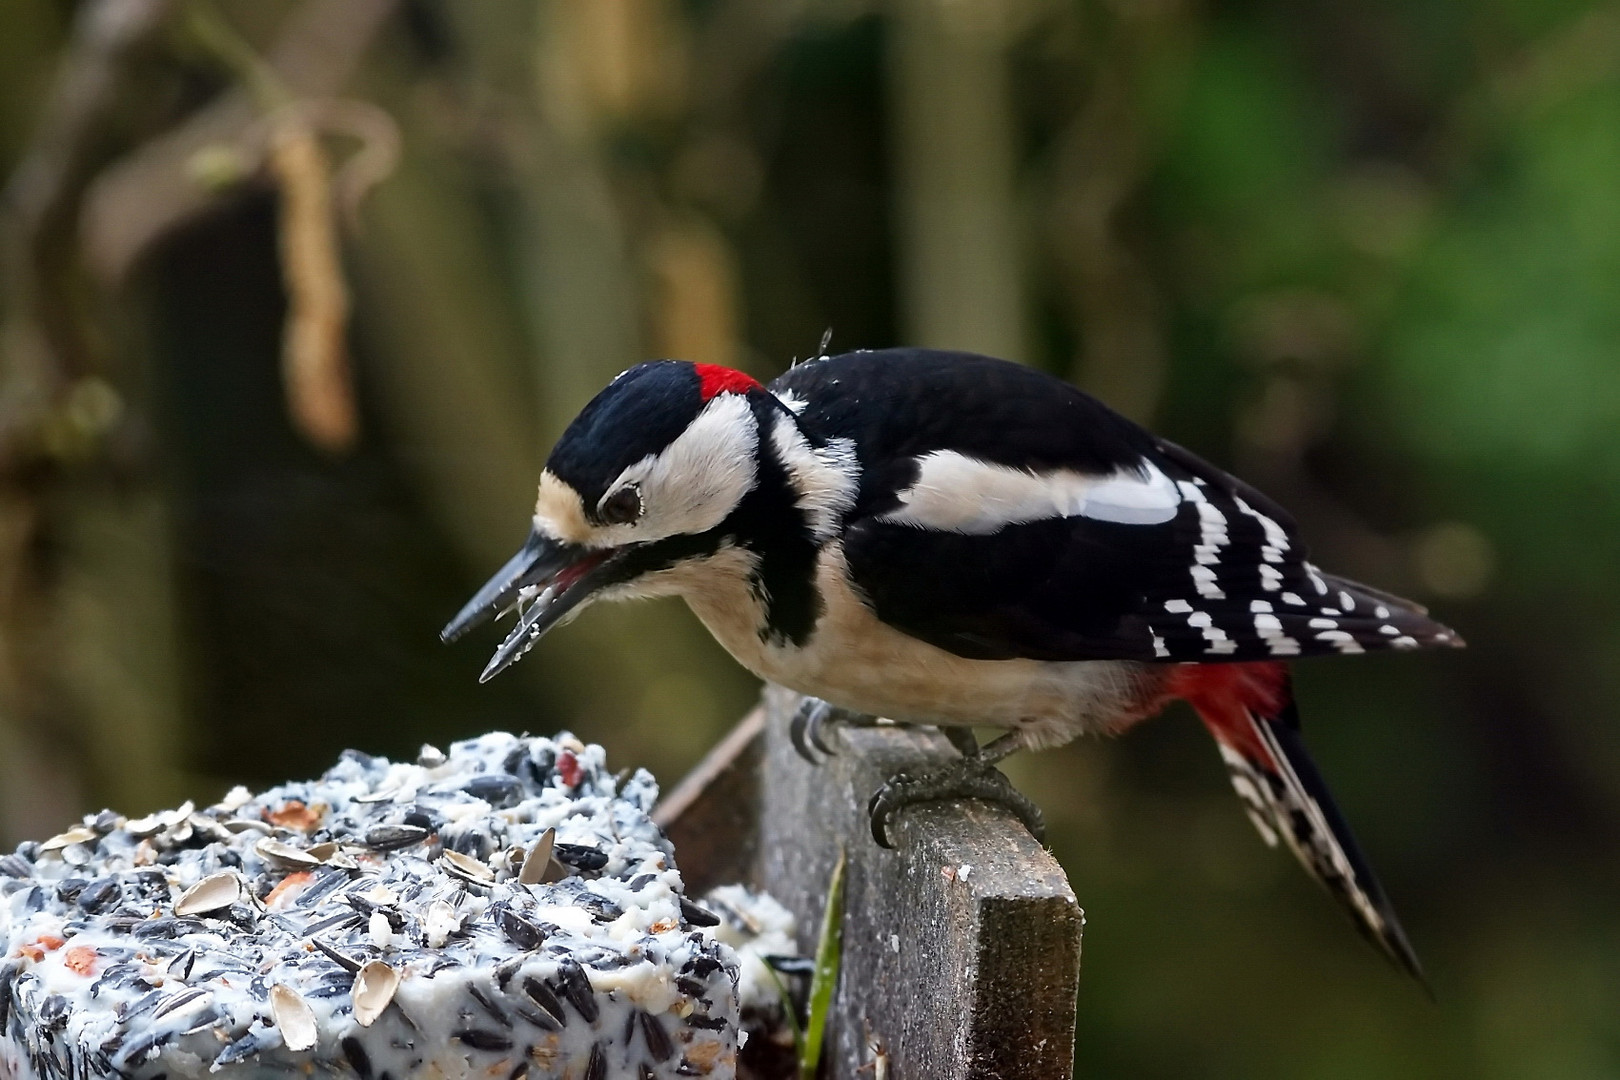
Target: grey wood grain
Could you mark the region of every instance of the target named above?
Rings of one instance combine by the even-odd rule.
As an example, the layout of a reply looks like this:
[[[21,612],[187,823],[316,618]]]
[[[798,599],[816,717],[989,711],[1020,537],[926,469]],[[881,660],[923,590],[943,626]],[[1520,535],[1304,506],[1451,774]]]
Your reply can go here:
[[[782,901],[798,918],[800,949],[810,955],[821,920],[826,887],[841,847],[848,857],[843,964],[828,1035],[825,1075],[845,1080],[871,1080],[879,1060],[892,1080],[1066,1079],[1072,1076],[1073,1032],[1083,915],[1060,867],[1009,811],[979,802],[942,802],[912,807],[895,818],[895,851],[879,848],[871,837],[865,808],[872,793],[890,774],[945,764],[956,755],[945,739],[929,729],[836,729],[832,738],[840,753],[813,767],[796,754],[786,732],[798,697],[775,687],[766,693],[764,713],[720,749],[665,804],[685,872],[707,882],[717,879],[687,856],[691,822],[718,822],[715,838],[691,846],[691,854],[746,851],[754,862],[747,878]],[[736,814],[717,809],[757,806],[753,830]],[[738,774],[756,768],[757,779],[737,787]]]

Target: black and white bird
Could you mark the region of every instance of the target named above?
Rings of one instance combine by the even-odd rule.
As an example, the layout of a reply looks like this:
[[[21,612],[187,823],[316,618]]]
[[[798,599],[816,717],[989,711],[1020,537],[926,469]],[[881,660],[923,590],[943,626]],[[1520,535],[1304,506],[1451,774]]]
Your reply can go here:
[[[733,369],[664,359],[626,370],[590,402],[560,438],[542,474],[529,540],[443,630],[446,641],[514,607],[518,622],[482,673],[486,680],[519,658],[545,632],[592,600],[679,595],[742,666],[814,699],[808,720],[867,717],[940,725],[965,754],[947,774],[895,777],[874,798],[874,834],[900,805],[960,793],[1001,800],[1039,829],[1038,812],[992,766],[1013,751],[1057,746],[1085,733],[1116,733],[1184,698],[1212,732],[1245,808],[1267,843],[1284,842],[1374,942],[1414,976],[1419,966],[1393,911],[1302,745],[1287,663],[1297,658],[1462,644],[1418,605],[1323,572],[1311,563],[1288,514],[1257,491],[1053,377],[1005,361],[959,352],[899,348],[820,357],[796,366],[767,387]],[[980,750],[968,729],[976,725],[1008,732]]]

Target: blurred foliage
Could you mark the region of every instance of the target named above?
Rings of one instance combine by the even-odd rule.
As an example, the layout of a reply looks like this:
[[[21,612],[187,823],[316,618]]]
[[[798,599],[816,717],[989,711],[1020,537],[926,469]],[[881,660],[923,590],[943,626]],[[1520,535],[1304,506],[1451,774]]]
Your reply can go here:
[[[1147,1077],[1596,1077],[1620,1073],[1620,677],[1620,563],[1620,7],[1581,0],[1320,3],[1073,0],[223,0],[218,13],[273,70],[300,112],[277,112],[242,89],[243,59],[193,31],[178,0],[0,1],[0,171],[8,175],[0,256],[0,841],[50,831],[66,816],[108,801],[130,811],[319,771],[344,745],[397,755],[494,727],[576,731],[671,782],[749,705],[755,689],[677,604],[592,611],[488,687],[475,684],[492,637],[442,648],[436,628],[522,537],[538,464],[559,428],[611,374],[651,354],[738,364],[765,378],[812,351],[829,325],[836,348],[923,342],[994,350],[1060,373],[1255,483],[1295,510],[1324,565],[1432,603],[1471,641],[1468,653],[1304,665],[1298,680],[1310,739],[1428,964],[1440,1002],[1432,1006],[1361,947],[1281,855],[1256,844],[1205,737],[1179,712],[1113,743],[1087,742],[1012,763],[1018,779],[1048,809],[1052,840],[1090,914],[1079,1016],[1079,1075]],[[335,228],[344,281],[296,276],[283,207]],[[312,304],[337,320],[352,307],[347,336],[282,351]],[[290,122],[320,138],[289,175],[266,150]],[[358,435],[319,442],[310,414]]]

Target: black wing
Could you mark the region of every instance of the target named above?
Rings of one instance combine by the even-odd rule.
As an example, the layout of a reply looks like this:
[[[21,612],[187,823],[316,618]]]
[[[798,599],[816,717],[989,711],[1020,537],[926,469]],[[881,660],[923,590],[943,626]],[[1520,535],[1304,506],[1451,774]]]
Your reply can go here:
[[[864,469],[859,499],[846,521],[844,549],[852,582],[886,623],[953,653],[971,658],[1231,662],[1461,643],[1414,604],[1316,570],[1288,515],[1263,495],[1171,443],[1163,442],[1060,380],[997,360],[924,350],[891,350],[830,358],[795,368],[771,387],[797,407],[801,423],[813,438],[851,438]],[[1075,516],[1020,522],[983,535],[941,531],[887,520],[918,473],[915,459],[934,450],[952,450],[986,462],[1034,470],[1064,469],[1099,476],[1151,465],[1175,483],[1182,499],[1172,518],[1155,524],[1133,524]]]

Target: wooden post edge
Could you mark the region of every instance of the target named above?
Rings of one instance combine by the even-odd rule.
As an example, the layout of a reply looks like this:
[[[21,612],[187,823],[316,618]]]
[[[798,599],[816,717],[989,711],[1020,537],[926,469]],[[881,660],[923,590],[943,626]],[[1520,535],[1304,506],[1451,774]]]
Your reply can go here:
[[[825,1075],[841,1080],[869,1080],[882,1066],[890,1077],[959,1080],[1017,1077],[1033,1080],[1070,1080],[1083,914],[1060,866],[1007,809],[973,800],[922,804],[899,813],[892,826],[895,850],[880,849],[871,836],[866,807],[871,795],[891,774],[946,765],[957,753],[938,732],[911,727],[835,728],[831,736],[839,752],[814,766],[799,757],[786,732],[798,696],[772,686],[763,702],[663,801],[655,815],[671,834],[689,882],[746,881],[769,892],[797,916],[801,951],[813,953],[831,872],[841,849],[847,857],[843,963],[827,1035]]]

